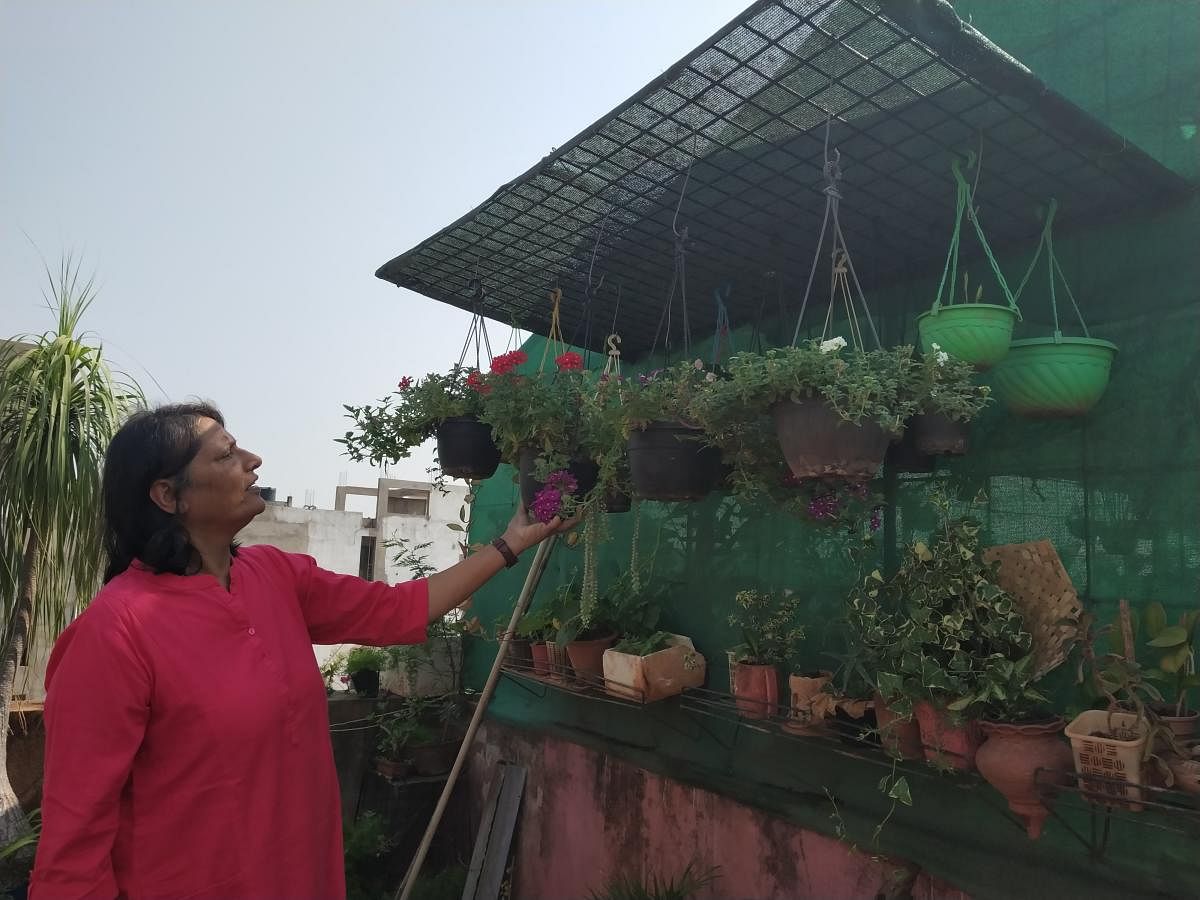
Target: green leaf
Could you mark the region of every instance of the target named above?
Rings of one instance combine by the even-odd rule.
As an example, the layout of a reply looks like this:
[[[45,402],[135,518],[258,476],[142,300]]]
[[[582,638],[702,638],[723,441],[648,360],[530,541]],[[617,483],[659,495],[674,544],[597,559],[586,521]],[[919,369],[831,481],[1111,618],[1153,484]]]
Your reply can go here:
[[[959,699],[947,705],[946,709],[950,711],[959,712],[964,710],[972,704],[974,697],[968,696]]]
[[[448,523],[447,526],[450,530],[458,532],[466,532],[464,526],[458,523]]]
[[[1154,639],[1148,642],[1149,646],[1164,648],[1172,648],[1187,644],[1188,634],[1186,629],[1177,625],[1171,625],[1163,627]]]
[[[1145,632],[1151,640],[1156,639],[1167,625],[1167,619],[1165,609],[1160,602],[1155,601],[1146,605],[1143,614],[1143,623]]]
[[[1177,673],[1185,666],[1190,655],[1190,646],[1184,645],[1166,654],[1160,659],[1160,667],[1164,672],[1173,673]]]
[[[912,796],[906,777],[902,776],[897,779],[888,792],[887,796],[907,806],[912,806]]]

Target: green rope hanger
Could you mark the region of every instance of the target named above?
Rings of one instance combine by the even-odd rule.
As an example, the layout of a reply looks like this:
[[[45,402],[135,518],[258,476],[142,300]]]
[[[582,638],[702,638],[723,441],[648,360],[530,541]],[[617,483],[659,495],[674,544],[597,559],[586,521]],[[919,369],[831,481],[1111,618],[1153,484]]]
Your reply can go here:
[[[1045,220],[1036,252],[1016,292],[1016,299],[1020,297],[1040,258],[1044,248],[1047,252],[1050,302],[1054,321],[1054,336],[1056,343],[1062,338],[1056,300],[1055,285],[1055,273],[1059,277],[1070,301],[1085,337],[1090,337],[1090,333],[1068,283],[1063,273],[1053,250],[1052,224],[1057,210],[1057,199],[1051,199],[1046,213]]]
[[[1009,306],[1021,321],[1021,314],[1015,298],[1008,285],[987,241],[977,216],[973,201],[973,191],[963,175],[960,162],[956,157],[951,164],[951,170],[956,182],[956,219],[945,266],[931,313],[936,315],[943,305],[943,296],[947,297],[945,306],[953,305],[954,287],[957,283],[958,265],[962,221],[965,212],[971,223]],[[967,168],[973,167],[976,162],[976,154],[968,151]],[[945,292],[949,283],[949,293]]]

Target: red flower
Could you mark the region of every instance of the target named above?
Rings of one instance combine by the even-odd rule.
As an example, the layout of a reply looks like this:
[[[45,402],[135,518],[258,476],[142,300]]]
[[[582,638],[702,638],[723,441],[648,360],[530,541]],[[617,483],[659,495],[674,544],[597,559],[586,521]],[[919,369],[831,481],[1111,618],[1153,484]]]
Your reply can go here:
[[[560,371],[583,370],[583,358],[578,352],[568,351],[556,357],[555,362]]]
[[[504,375],[509,374],[518,366],[526,362],[528,358],[526,353],[520,350],[515,350],[498,356],[493,358],[490,371],[494,374]]]
[[[490,393],[492,389],[491,385],[485,383],[482,376],[478,371],[472,370],[468,375],[466,379],[466,385],[470,388],[480,393],[485,394]]]
[[[413,381],[412,377],[408,376],[404,376],[399,382],[397,386],[400,391],[407,391],[412,387]]]

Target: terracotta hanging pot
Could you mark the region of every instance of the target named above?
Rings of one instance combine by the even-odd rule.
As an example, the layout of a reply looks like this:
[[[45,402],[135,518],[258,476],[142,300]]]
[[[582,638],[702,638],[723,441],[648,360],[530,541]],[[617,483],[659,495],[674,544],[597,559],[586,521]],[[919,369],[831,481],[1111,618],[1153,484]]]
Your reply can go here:
[[[791,471],[798,478],[840,477],[867,480],[874,478],[883,462],[891,437],[874,420],[865,420],[857,425],[844,420],[820,398],[806,398],[801,400],[777,403],[771,411],[781,449]]]
[[[1044,821],[1049,816],[1048,798],[1039,786],[1065,783],[1067,778],[1056,774],[1072,769],[1073,757],[1069,746],[1062,738],[1064,722],[1060,717],[1044,722],[1028,724],[983,721],[980,726],[987,739],[975,756],[979,773],[1007,800],[1010,809],[1025,822],[1029,838],[1035,840],[1040,837]]]
[[[983,738],[977,721],[967,720],[959,724],[952,723],[948,712],[927,701],[919,701],[914,706],[914,715],[918,722],[924,755],[928,761],[963,771],[972,771],[975,767],[975,757]]]
[[[919,760],[924,758],[919,725],[914,717],[900,717],[892,711],[877,692],[874,696],[874,707],[881,743],[889,754],[907,760]]]
[[[603,680],[603,655],[606,650],[615,645],[617,639],[614,633],[597,639],[572,641],[566,644],[565,651],[576,674],[580,679],[598,684]]]
[[[775,666],[733,662],[731,658],[730,667],[731,686],[738,714],[745,718],[756,719],[768,718],[776,712],[779,701],[779,682],[778,673]]]

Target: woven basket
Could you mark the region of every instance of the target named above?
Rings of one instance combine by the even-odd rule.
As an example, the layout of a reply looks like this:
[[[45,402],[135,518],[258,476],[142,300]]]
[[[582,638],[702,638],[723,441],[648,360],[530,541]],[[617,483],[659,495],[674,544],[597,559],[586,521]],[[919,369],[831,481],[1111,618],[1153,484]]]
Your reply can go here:
[[[1000,562],[996,583],[1012,596],[1033,638],[1034,678],[1039,678],[1062,663],[1068,655],[1071,645],[1079,635],[1079,619],[1082,607],[1075,589],[1052,543],[1048,539],[1033,542],[998,546],[985,549],[981,555],[986,563]]]

